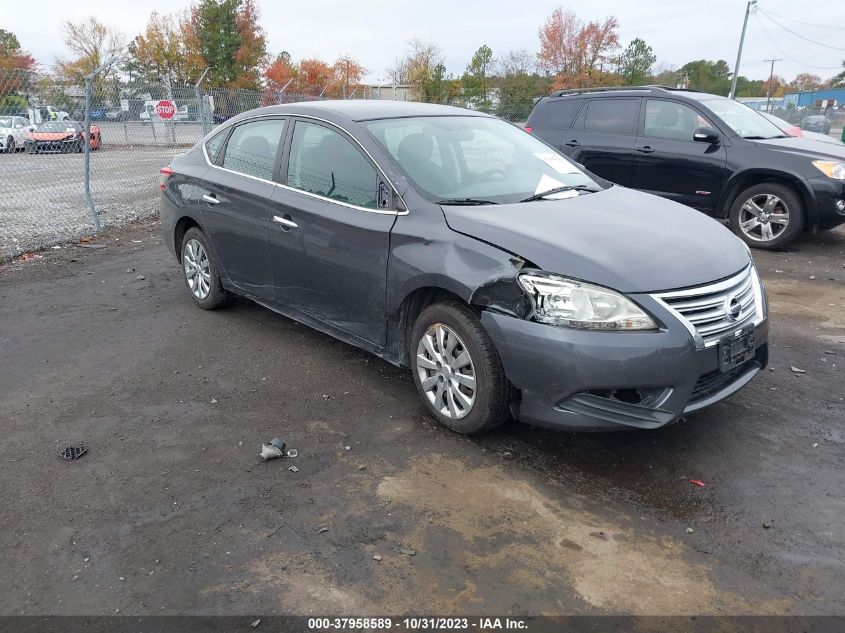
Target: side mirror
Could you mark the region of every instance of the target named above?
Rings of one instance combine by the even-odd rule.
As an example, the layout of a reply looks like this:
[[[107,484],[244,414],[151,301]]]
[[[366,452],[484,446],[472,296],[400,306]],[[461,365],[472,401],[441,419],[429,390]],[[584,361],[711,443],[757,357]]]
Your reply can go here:
[[[697,142],[703,142],[712,144],[719,142],[719,135],[715,128],[703,126],[705,127],[700,127],[695,130],[693,136],[693,140]]]

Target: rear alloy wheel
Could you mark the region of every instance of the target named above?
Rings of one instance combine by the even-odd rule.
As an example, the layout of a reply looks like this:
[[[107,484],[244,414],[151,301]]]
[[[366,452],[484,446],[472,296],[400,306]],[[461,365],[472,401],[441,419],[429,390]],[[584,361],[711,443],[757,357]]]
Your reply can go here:
[[[798,195],[789,187],[775,183],[765,183],[748,188],[739,194],[733,203],[730,212],[730,223],[732,230],[750,246],[763,249],[775,249],[783,247],[795,239],[800,233],[804,224],[804,214],[803,205]]]
[[[414,379],[419,395],[431,414],[443,425],[459,433],[470,434],[490,430],[509,419],[508,408],[511,396],[511,390],[494,345],[475,314],[470,308],[456,301],[430,305],[418,317],[410,333],[409,348]]]
[[[222,307],[230,301],[230,294],[223,288],[219,277],[216,259],[210,249],[206,238],[203,232],[196,227],[190,229],[186,232],[182,242],[181,256],[183,275],[187,287],[195,303],[201,308],[210,310]]]
[[[5,150],[8,153],[13,153],[16,151],[16,147],[14,138],[10,136],[10,137],[7,138]]]

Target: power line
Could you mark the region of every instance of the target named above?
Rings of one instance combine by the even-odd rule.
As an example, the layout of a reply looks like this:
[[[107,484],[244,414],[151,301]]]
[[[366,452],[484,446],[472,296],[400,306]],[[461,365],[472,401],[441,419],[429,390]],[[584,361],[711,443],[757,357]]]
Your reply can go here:
[[[766,37],[777,50],[786,58],[805,67],[812,68],[818,70],[839,70],[842,66],[820,66],[807,63],[793,57],[781,48],[774,38],[770,36],[763,23],[758,16],[757,20]]]
[[[835,27],[828,24],[826,25],[819,24],[801,21],[766,10],[766,11],[759,10],[762,12],[766,13],[771,16],[773,16],[799,24],[816,28],[822,28],[832,30],[845,30],[845,27]]]
[[[818,46],[829,48],[835,50],[845,51],[845,48],[841,47],[837,47],[810,39],[792,30],[775,20],[765,12],[759,9],[757,13],[761,14],[769,20],[781,28],[794,36]]]

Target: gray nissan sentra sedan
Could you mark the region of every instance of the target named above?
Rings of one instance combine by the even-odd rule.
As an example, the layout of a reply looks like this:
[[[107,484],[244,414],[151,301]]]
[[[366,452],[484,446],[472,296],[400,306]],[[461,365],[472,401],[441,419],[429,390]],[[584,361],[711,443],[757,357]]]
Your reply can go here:
[[[727,397],[749,382],[767,363],[766,296],[746,246],[723,225],[683,205],[605,182],[517,127],[482,113],[438,105],[369,101],[326,101],[260,108],[230,119],[161,171],[161,221],[164,238],[180,262],[189,294],[198,307],[214,310],[237,294],[411,370],[423,404],[439,422],[460,433],[489,430],[512,416],[526,422],[563,429],[601,430],[662,427]]]

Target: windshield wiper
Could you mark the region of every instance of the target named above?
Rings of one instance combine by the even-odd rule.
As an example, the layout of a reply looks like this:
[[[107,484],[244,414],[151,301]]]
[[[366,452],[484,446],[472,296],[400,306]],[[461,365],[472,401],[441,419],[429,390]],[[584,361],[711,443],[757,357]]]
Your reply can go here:
[[[453,199],[447,199],[439,200],[436,204],[445,205],[463,206],[484,205],[494,205],[499,203],[494,201],[474,198],[455,198]]]
[[[586,185],[567,185],[553,188],[533,195],[519,201],[522,203],[534,201],[543,199],[547,196],[568,191],[578,191],[592,193],[594,193],[602,190],[600,189],[592,188]]]

